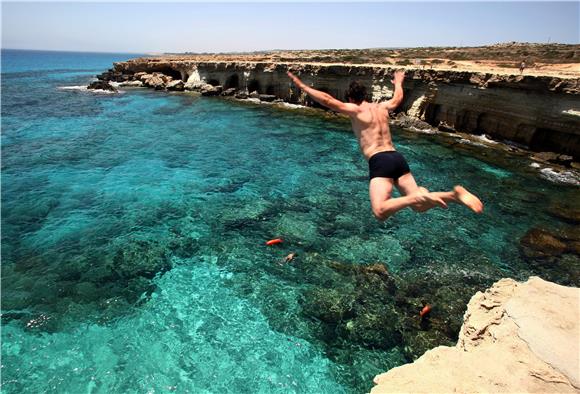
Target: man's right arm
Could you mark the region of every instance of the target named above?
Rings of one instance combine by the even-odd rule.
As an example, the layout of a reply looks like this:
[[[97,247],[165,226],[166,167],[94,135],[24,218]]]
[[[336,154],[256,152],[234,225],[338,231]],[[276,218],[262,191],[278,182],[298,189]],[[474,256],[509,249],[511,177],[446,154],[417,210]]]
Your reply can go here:
[[[333,97],[327,93],[317,90],[303,83],[300,79],[290,72],[287,73],[297,87],[302,90],[317,102],[326,107],[330,109],[349,116],[355,116],[358,111],[358,106],[354,104],[350,103],[345,103]]]
[[[404,78],[404,70],[398,70],[394,72],[394,77],[392,81],[394,85],[394,93],[393,97],[389,100],[380,104],[388,110],[391,111],[395,109],[402,103],[403,99],[403,88],[402,86]]]

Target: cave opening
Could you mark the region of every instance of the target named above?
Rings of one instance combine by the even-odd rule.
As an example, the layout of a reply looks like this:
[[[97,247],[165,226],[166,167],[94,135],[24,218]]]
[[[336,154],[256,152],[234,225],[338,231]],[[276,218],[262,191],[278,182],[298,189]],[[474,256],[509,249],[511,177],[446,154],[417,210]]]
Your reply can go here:
[[[209,79],[207,83],[213,86],[219,86],[220,84],[218,80],[216,79]]]
[[[580,145],[577,136],[546,128],[537,128],[534,133],[529,144],[530,151],[546,151],[559,152],[573,156],[574,160],[578,160],[580,149]]]
[[[158,72],[165,74],[164,75],[170,76],[175,80],[180,80],[185,81],[181,78],[183,77],[181,72],[170,67],[163,67],[155,70],[153,71]]]
[[[438,118],[441,111],[441,105],[438,104],[428,103],[425,108],[424,116],[426,122],[432,125],[437,125],[438,122]]]
[[[251,93],[255,91],[255,92],[262,93],[260,84],[257,80],[253,79],[255,80],[251,80],[248,85],[248,92]]]
[[[239,76],[236,74],[234,74],[229,77],[226,80],[224,88],[226,89],[235,88],[235,89],[239,89]]]

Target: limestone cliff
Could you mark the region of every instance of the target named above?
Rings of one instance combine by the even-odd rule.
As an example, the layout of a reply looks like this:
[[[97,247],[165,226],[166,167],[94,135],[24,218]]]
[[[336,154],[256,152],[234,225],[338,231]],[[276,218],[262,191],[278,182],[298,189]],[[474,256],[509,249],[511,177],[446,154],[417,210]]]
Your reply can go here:
[[[460,71],[407,68],[405,87],[405,100],[398,110],[423,120],[435,127],[440,126],[474,134],[486,134],[496,138],[509,140],[526,146],[535,151],[551,151],[573,155],[576,161],[580,161],[580,79],[543,76],[495,74]],[[185,57],[164,56],[155,58],[139,58],[115,64],[113,69],[101,75],[101,79],[120,82],[134,80],[136,75],[142,78],[144,74],[158,73],[184,83],[183,90],[206,84],[221,87],[215,94],[223,91],[237,91],[277,97],[287,102],[313,106],[317,105],[293,86],[286,75],[287,69],[295,72],[307,83],[340,99],[344,99],[344,93],[352,80],[358,79],[370,87],[369,100],[380,101],[389,98],[392,94],[391,76],[395,68],[377,65],[331,64],[308,63],[199,61]],[[144,84],[159,89],[160,84]]]
[[[453,347],[440,346],[427,352],[413,363],[395,368],[374,378],[376,385],[370,393],[449,393],[453,392],[470,393],[492,392],[519,393],[580,393],[580,324],[580,289],[561,286],[532,276],[525,284],[503,278],[483,293],[479,292],[469,302],[457,345]]]

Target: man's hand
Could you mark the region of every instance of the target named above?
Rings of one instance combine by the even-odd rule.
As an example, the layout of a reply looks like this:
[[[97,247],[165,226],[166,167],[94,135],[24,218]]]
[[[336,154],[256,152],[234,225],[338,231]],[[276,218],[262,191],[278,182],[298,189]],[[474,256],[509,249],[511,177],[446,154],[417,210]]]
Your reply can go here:
[[[288,70],[287,74],[298,88],[303,89],[306,85],[297,77],[289,71]]]
[[[392,85],[401,84],[402,84],[403,80],[404,80],[405,72],[404,70],[398,70],[394,72],[394,78],[390,81],[394,84]]]

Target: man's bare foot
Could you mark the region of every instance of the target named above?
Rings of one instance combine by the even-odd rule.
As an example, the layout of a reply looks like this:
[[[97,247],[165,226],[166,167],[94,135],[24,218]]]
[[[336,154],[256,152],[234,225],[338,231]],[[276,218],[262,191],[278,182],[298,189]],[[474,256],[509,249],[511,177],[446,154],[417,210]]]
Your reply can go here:
[[[419,212],[423,212],[428,210],[437,206],[444,208],[448,208],[448,207],[445,201],[434,193],[430,193],[425,187],[420,187],[414,194],[417,202],[414,207],[415,210]]]
[[[465,189],[464,187],[458,185],[454,187],[454,192],[458,202],[459,202],[478,214],[483,212],[483,205],[479,198]]]

